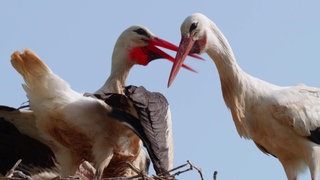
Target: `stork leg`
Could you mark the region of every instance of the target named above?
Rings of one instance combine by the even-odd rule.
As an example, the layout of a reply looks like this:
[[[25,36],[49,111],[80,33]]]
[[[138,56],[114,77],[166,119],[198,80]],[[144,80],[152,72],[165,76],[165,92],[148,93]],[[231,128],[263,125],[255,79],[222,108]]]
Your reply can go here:
[[[312,152],[308,153],[313,155],[309,156],[311,155],[307,156],[309,157],[308,163],[310,172],[312,179],[313,180],[318,180],[320,168],[320,148],[317,146],[316,146],[312,148]]]
[[[60,170],[60,174],[62,177],[66,177],[75,175],[76,172],[80,164],[80,162],[78,162],[77,158],[74,157],[72,152],[71,152],[67,149],[62,147],[59,151],[55,153],[56,155],[57,162],[59,163],[61,169]]]
[[[298,172],[296,170],[297,168],[296,167],[297,163],[293,161],[289,160],[287,160],[279,159],[284,169],[287,176],[287,179],[290,180],[297,180]]]
[[[319,167],[317,165],[313,164],[311,165],[309,165],[310,172],[312,180],[318,180],[319,174]]]
[[[113,146],[109,144],[106,140],[102,138],[102,139],[96,141],[96,142],[93,147],[94,154],[95,156],[95,165],[96,171],[94,179],[97,180],[101,179],[102,178],[104,169],[108,166],[110,162],[113,157]]]

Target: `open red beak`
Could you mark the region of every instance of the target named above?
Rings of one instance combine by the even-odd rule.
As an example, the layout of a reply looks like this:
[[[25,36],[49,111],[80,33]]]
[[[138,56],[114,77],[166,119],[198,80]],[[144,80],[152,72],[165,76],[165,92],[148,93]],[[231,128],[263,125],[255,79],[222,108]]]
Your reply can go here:
[[[174,62],[174,58],[169,55],[158,48],[156,46],[162,47],[170,50],[177,51],[178,51],[178,47],[175,45],[169,42],[164,40],[157,37],[153,37],[155,38],[146,41],[149,43],[149,46],[145,47],[148,49],[150,58],[155,59],[159,58],[163,58],[167,59],[172,62]],[[179,65],[193,72],[197,72],[195,70],[188,66],[182,63],[183,64]],[[195,58],[203,60],[201,57],[194,54],[186,54],[186,56],[188,55]],[[150,54],[151,51],[153,55]]]
[[[179,48],[180,47],[178,47],[175,45],[171,43],[157,37],[156,36],[153,40],[149,41],[149,43],[154,45],[157,46],[165,48],[170,50],[175,51],[177,52]],[[191,53],[187,54],[191,57],[202,60],[204,60],[203,58],[195,54],[189,54]]]
[[[183,64],[183,63],[185,59],[189,53],[195,42],[192,37],[186,38],[187,37],[182,37],[181,40],[178,51],[177,52],[172,69],[171,70],[170,77],[169,75],[168,87],[170,87],[170,86],[174,80],[180,69]]]

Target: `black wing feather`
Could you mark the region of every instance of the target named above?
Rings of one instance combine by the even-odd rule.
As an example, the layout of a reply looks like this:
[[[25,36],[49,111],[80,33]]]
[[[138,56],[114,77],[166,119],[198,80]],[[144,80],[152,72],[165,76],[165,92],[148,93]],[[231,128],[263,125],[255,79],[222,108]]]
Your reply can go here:
[[[166,133],[168,128],[167,123],[168,107],[168,103],[165,97],[161,94],[157,92],[152,92],[148,91],[143,87],[129,86],[125,88],[125,95],[112,93],[98,94],[91,95],[87,93],[86,96],[93,96],[104,101],[114,109],[108,114],[108,115],[116,119],[128,127],[132,130],[139,136],[147,150],[150,157],[153,163],[154,168],[157,174],[162,173],[168,170],[168,160],[169,149],[167,146],[166,137],[167,137]],[[139,118],[138,119],[130,113],[133,107],[138,114]]]
[[[311,131],[310,130],[310,134],[307,138],[313,142],[317,144],[320,144],[320,127],[317,127],[317,128]]]
[[[0,174],[6,174],[8,170],[10,170],[16,162],[20,159],[22,159],[21,167],[22,166],[27,169],[21,169],[24,173],[29,174],[35,170],[54,168],[55,166],[55,158],[53,153],[49,147],[38,141],[24,134],[20,133],[18,129],[10,122],[6,121],[4,117],[0,117]],[[5,106],[0,106],[0,111],[8,111],[8,113],[13,111],[17,111],[17,109],[11,107]]]
[[[127,86],[125,92],[127,96],[131,99],[138,113],[140,122],[147,139],[149,140],[150,144],[149,151],[156,156],[152,158],[155,169],[157,173],[160,173],[168,170],[168,155],[169,151],[166,140],[167,140],[166,135],[168,127],[167,122],[168,109],[169,105],[165,97],[161,93],[148,91],[143,87]]]

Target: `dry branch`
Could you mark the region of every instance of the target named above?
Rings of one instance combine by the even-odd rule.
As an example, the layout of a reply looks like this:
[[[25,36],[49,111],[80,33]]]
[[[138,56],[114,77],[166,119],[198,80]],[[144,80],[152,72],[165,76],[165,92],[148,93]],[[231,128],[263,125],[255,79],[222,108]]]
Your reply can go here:
[[[180,176],[179,175],[195,169],[199,173],[201,180],[204,180],[202,173],[201,168],[199,168],[193,164],[188,160],[187,159],[187,163],[181,165],[161,174],[155,175],[148,175],[145,171],[141,170],[140,170],[130,163],[129,162],[127,163],[130,168],[134,170],[137,174],[137,175],[130,177],[123,177],[107,178],[103,178],[103,180],[129,180],[133,179],[138,180],[172,180],[176,179],[176,176]],[[31,176],[25,175],[22,171],[18,171],[17,169],[20,164],[22,160],[18,160],[13,167],[9,170],[5,176],[6,177],[0,177],[0,180],[4,179],[9,180],[20,180],[18,179],[32,180]],[[57,177],[52,179],[53,180],[80,180],[82,179],[78,176],[74,176],[66,178]],[[214,175],[214,180],[216,180],[216,175]],[[186,168],[185,168],[188,164],[189,166],[190,167]]]
[[[18,166],[19,166],[22,161],[23,160],[19,159],[10,170],[6,173],[5,177],[1,178],[0,179],[4,179],[17,180],[19,179],[32,180],[32,178],[30,176],[26,175],[21,171],[16,170]]]

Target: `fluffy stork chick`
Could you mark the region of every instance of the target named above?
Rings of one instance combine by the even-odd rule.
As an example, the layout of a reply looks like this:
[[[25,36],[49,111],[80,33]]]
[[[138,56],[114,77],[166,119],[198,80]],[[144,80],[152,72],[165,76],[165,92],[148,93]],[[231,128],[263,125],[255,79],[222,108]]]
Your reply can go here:
[[[309,167],[312,180],[318,180],[320,170],[320,89],[318,88],[301,85],[286,87],[277,86],[254,77],[248,74],[241,69],[237,63],[232,50],[228,42],[218,28],[209,18],[202,14],[197,13],[187,17],[181,26],[181,31],[182,37],[176,59],[171,72],[168,85],[171,84],[185,58],[188,53],[207,53],[213,60],[217,68],[220,78],[224,100],[227,106],[231,111],[234,123],[240,136],[248,139],[252,139],[260,150],[267,154],[271,154],[278,158],[282,165],[289,180],[296,180],[300,172]]]
[[[46,140],[48,144],[55,154],[57,161],[61,167],[61,175],[64,177],[74,174],[79,165],[84,159],[94,163],[96,170],[96,178],[101,178],[104,170],[112,161],[112,159],[116,159],[115,162],[123,161],[123,158],[131,163],[135,161],[141,153],[141,143],[139,137],[143,140],[147,140],[150,142],[144,142],[147,148],[149,154],[156,154],[156,159],[152,159],[155,169],[159,173],[172,167],[173,159],[173,144],[171,128],[171,118],[164,119],[166,125],[156,126],[146,130],[145,127],[151,127],[153,120],[158,120],[159,117],[170,117],[170,113],[168,107],[157,110],[157,105],[151,109],[151,111],[135,106],[140,101],[134,102],[130,98],[130,93],[128,97],[124,95],[124,90],[125,80],[131,67],[135,64],[147,65],[151,60],[161,58],[174,59],[154,46],[161,46],[170,49],[177,49],[177,47],[154,36],[150,31],[143,27],[137,26],[133,26],[124,31],[119,38],[117,42],[114,50],[111,75],[106,84],[96,93],[98,98],[86,97],[79,93],[72,90],[68,84],[54,73],[39,57],[30,50],[26,50],[22,53],[18,52],[13,53],[11,60],[13,66],[23,77],[25,81],[24,88],[30,101],[30,106],[36,117],[36,125],[40,132]],[[165,133],[160,133],[164,137],[159,137],[157,132],[148,137],[147,130],[153,130],[154,127],[157,131],[165,131]],[[150,121],[139,121],[142,116],[146,119],[150,118]],[[131,175],[128,167],[124,176]],[[107,93],[115,93],[110,99]],[[157,144],[157,140],[166,141],[163,143]],[[117,101],[125,99],[127,101],[123,107],[123,101]],[[160,115],[157,113],[165,111],[165,115]],[[129,89],[127,92],[136,92]],[[123,167],[117,167],[114,169],[120,169]],[[147,110],[139,112],[140,109]],[[155,136],[154,140],[149,138]],[[188,69],[193,70],[186,66],[184,66]],[[158,127],[167,127],[161,129]],[[135,127],[139,128],[131,130]],[[162,163],[154,163],[158,161]]]

